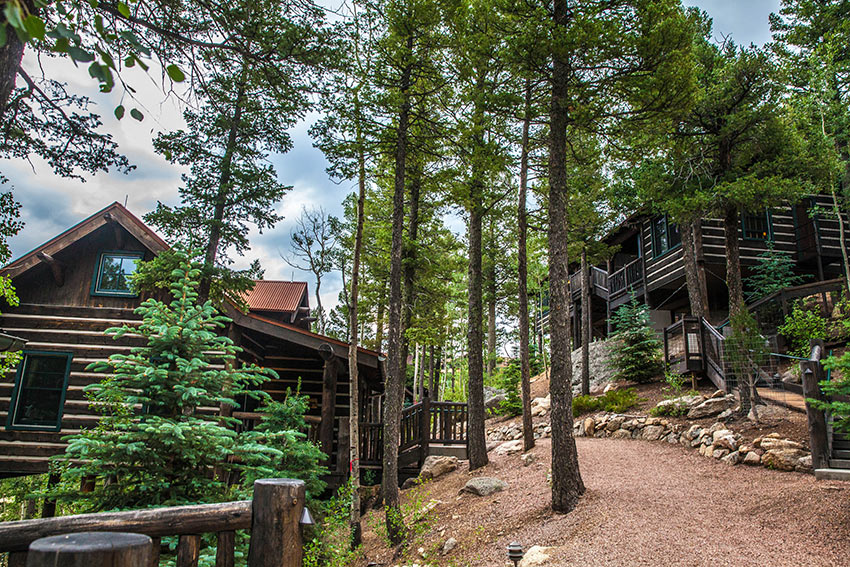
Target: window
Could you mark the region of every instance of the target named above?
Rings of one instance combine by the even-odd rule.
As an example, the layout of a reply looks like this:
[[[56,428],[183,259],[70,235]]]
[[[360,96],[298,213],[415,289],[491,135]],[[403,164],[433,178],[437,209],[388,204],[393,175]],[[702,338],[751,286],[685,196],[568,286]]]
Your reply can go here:
[[[92,286],[92,295],[119,296],[134,296],[138,295],[131,289],[129,278],[136,270],[137,264],[143,257],[142,252],[102,252],[96,266]]]
[[[744,239],[755,240],[772,240],[772,225],[770,212],[766,210],[759,213],[748,213],[746,212],[742,214],[742,231]]]
[[[61,420],[72,354],[59,352],[24,352],[23,359],[18,368],[7,425],[11,429],[25,429],[60,430]]]
[[[651,221],[653,251],[653,255],[657,257],[677,247],[681,244],[681,237],[678,225],[668,222],[667,215],[657,217]]]

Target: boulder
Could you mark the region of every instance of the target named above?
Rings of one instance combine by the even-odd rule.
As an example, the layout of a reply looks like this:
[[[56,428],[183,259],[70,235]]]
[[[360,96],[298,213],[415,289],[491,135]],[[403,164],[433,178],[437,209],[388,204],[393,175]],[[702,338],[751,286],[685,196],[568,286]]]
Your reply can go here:
[[[725,463],[731,465],[736,465],[740,462],[741,458],[739,451],[733,451],[720,459]]]
[[[523,558],[518,564],[519,567],[537,567],[549,565],[549,554],[553,548],[550,547],[534,546],[527,550]]]
[[[717,448],[723,448],[733,452],[737,451],[738,443],[732,435],[727,435],[723,436],[714,438],[713,445]]]
[[[531,403],[531,412],[533,416],[543,415],[549,411],[551,407],[551,399],[549,395],[545,397],[534,398]]]
[[[624,416],[615,416],[609,420],[605,427],[606,430],[612,432],[620,429],[625,420]]]
[[[733,436],[733,432],[727,429],[720,429],[722,430],[717,430],[712,433],[712,441],[716,441],[721,438],[729,436]]]
[[[728,449],[720,448],[713,448],[715,449],[711,452],[711,456],[716,459],[721,459],[731,453]]]
[[[456,539],[451,536],[444,544],[441,551],[441,555],[445,555],[452,551],[457,545],[458,543]]]
[[[660,439],[664,435],[665,431],[665,427],[661,425],[648,425],[644,427],[642,434],[643,439],[651,441],[655,441]]]
[[[773,450],[802,449],[803,447],[800,443],[787,439],[776,438],[768,436],[761,439],[759,447],[767,451]]]
[[[611,382],[616,371],[612,364],[610,364],[612,340],[594,341],[589,344],[589,361],[590,387],[591,391],[598,391],[602,389]],[[581,369],[583,358],[581,348],[574,350],[572,355],[573,371],[573,384],[574,388],[580,385]]]
[[[528,466],[532,464],[536,460],[536,456],[534,454],[530,453],[526,453],[522,455],[521,456],[521,460],[523,464],[523,466]]]
[[[750,421],[756,421],[756,412],[759,420],[773,420],[786,418],[791,414],[791,410],[775,405],[759,405],[751,409],[747,417]]]
[[[708,399],[697,405],[690,408],[687,414],[687,419],[699,419],[712,416],[719,414],[729,407],[730,403],[723,397],[713,398]]]
[[[788,448],[776,448],[772,449],[768,449],[761,458],[762,464],[769,468],[786,471],[794,471],[800,459],[808,455],[808,453],[800,449]]]
[[[505,490],[508,486],[507,484],[499,479],[491,477],[475,477],[477,478],[470,479],[460,491],[461,493],[466,492],[478,496],[487,496],[491,494]]]
[[[522,452],[523,448],[523,441],[520,439],[514,440],[503,443],[498,447],[494,450],[494,454],[499,455],[508,455]]]
[[[502,402],[506,400],[506,394],[497,394],[485,400],[485,410],[490,410],[494,411],[498,410]]]
[[[452,471],[456,470],[458,466],[458,457],[450,456],[430,455],[425,459],[419,476],[424,479],[433,479]]]
[[[595,420],[591,417],[587,417],[584,421],[584,426],[585,434],[589,436],[593,435],[595,431]]]
[[[743,459],[743,464],[753,466],[757,466],[761,464],[761,457],[755,452],[747,452]]]
[[[629,439],[632,437],[632,433],[625,429],[618,429],[611,434],[611,438],[616,439]]]
[[[702,427],[697,424],[693,424],[683,435],[685,439],[690,441],[698,438],[702,432]]]
[[[800,458],[797,462],[795,469],[798,472],[809,473],[813,473],[813,465],[812,458],[811,454],[805,456]]]

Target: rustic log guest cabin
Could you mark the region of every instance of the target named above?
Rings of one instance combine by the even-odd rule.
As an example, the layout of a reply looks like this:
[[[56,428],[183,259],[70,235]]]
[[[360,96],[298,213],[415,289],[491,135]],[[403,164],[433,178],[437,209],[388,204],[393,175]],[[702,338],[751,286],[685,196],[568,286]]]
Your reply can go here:
[[[48,470],[49,457],[65,451],[61,437],[95,425],[97,419],[82,390],[103,376],[86,370],[89,363],[138,347],[140,339],[126,336],[116,341],[102,333],[106,328],[139,321],[133,310],[146,298],[134,294],[127,281],[139,260],[149,260],[169,246],[123,206],[115,202],[3,268],[0,272],[12,278],[21,305],[2,309],[0,329],[27,340],[22,362],[17,369],[0,378],[0,477],[42,473]],[[307,287],[303,282],[260,281],[244,298],[250,309],[244,313],[231,304],[225,305],[225,313],[233,320],[226,332],[243,348],[242,359],[276,370],[280,378],[265,383],[263,388],[277,400],[300,383],[301,392],[311,396],[310,434],[331,457],[332,485],[348,475],[348,424],[349,406],[347,344],[310,332]],[[377,422],[382,373],[379,352],[359,349],[362,415]],[[246,428],[262,417],[248,404],[233,411]]]

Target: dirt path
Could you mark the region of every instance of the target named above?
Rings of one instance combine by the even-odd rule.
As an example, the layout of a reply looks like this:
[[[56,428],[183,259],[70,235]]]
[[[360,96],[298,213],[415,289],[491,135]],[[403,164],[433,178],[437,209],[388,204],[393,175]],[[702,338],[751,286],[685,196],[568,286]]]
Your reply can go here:
[[[549,490],[546,478],[549,467],[550,440],[542,440],[533,451],[538,461],[523,468],[518,455],[491,456],[491,465],[473,475],[496,476],[509,484],[508,490],[485,498],[457,494],[471,475],[463,469],[433,483],[405,492],[405,500],[419,507],[433,498],[440,501],[424,533],[415,541],[407,561],[433,565],[505,565],[505,547],[517,539],[527,548],[533,545],[553,546],[550,565],[611,566],[814,566],[850,566],[850,483],[816,482],[813,476],[740,466],[731,467],[682,447],[642,441],[581,438],[578,442],[581,471],[588,491],[577,509],[569,515],[554,515],[548,510]],[[366,539],[367,559],[386,565],[403,564],[383,548],[371,532]],[[456,549],[443,558],[437,551],[449,536],[460,542]],[[415,551],[420,547],[425,550],[425,560]]]

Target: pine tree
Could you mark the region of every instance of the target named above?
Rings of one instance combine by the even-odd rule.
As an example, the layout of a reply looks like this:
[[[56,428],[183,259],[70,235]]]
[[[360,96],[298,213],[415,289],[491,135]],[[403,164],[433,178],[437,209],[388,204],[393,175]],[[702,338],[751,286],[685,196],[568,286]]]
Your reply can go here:
[[[759,261],[753,268],[753,274],[749,277],[745,278],[744,282],[748,290],[745,295],[748,301],[754,301],[786,288],[802,284],[812,274],[795,274],[794,269],[795,263],[788,252],[776,249],[772,241],[768,241],[766,250],[758,256]]]
[[[201,269],[184,258],[179,268],[172,271],[171,304],[149,298],[135,311],[143,318],[140,325],[110,328],[105,332],[117,339],[130,333],[143,336],[146,345],[133,348],[130,354],[112,354],[108,360],[88,365],[87,371],[108,373],[100,383],[85,388],[94,408],[102,415],[96,427],[71,437],[65,455],[59,459],[66,466],[65,479],[95,478],[96,488],[92,493],[63,494],[68,499],[85,499],[94,510],[217,501],[226,499],[232,490],[228,483],[231,473],[248,473],[260,467],[273,467],[272,459],[282,457],[281,451],[257,443],[261,438],[257,433],[239,434],[233,428],[237,420],[204,413],[202,409],[226,404],[238,406],[234,399],[240,395],[262,396],[261,392],[250,390],[275,373],[252,366],[237,368],[236,356],[240,349],[228,338],[218,333],[230,320],[218,314],[209,301],[198,305],[196,290]]]
[[[662,371],[661,358],[661,342],[655,330],[651,327],[649,309],[646,304],[639,302],[634,296],[630,302],[620,307],[611,318],[615,333],[616,343],[612,350],[612,363],[617,370],[615,380],[625,380],[641,383],[649,382]]]

